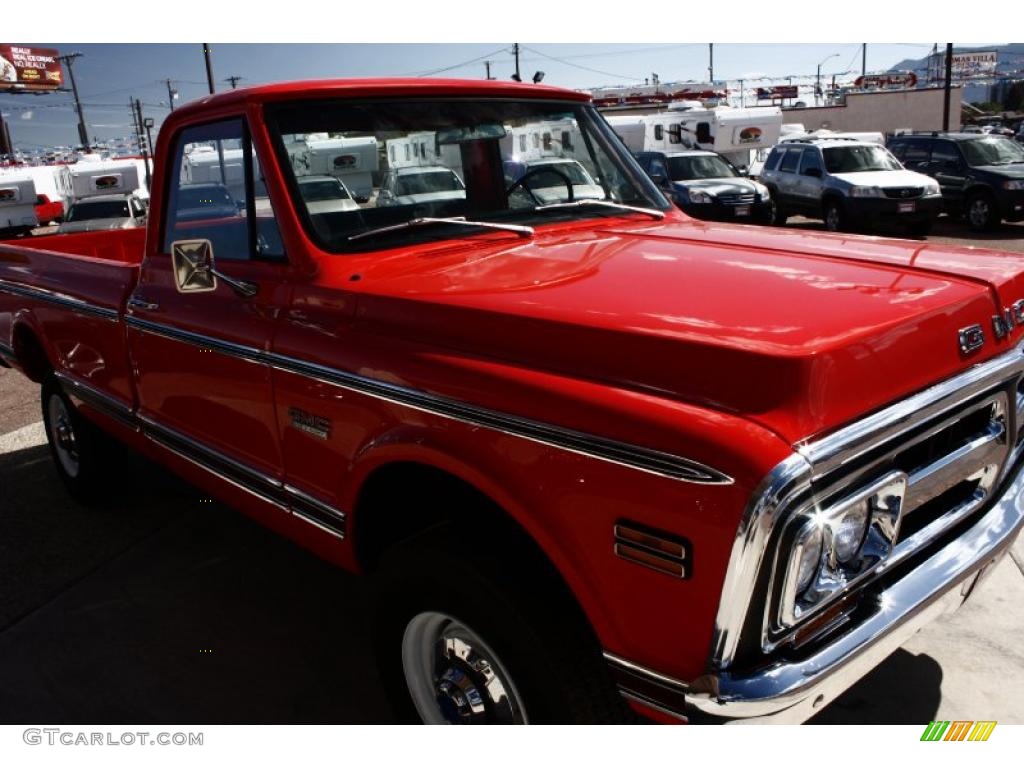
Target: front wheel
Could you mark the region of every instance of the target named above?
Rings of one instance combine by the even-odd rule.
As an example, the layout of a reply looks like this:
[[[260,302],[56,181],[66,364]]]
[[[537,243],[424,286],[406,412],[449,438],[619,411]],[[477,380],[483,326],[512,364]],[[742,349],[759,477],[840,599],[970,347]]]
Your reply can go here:
[[[831,232],[844,232],[847,228],[847,222],[841,201],[835,200],[830,200],[825,203],[823,215],[824,224],[826,229]]]
[[[966,204],[966,215],[970,228],[975,231],[983,231],[993,229],[999,222],[998,212],[994,202],[990,195],[983,193],[976,193],[969,198]]]
[[[387,553],[375,578],[374,645],[385,691],[399,720],[406,723],[458,724],[592,723],[637,721],[612,682],[596,642],[575,605],[557,595],[563,590],[537,578],[528,553],[521,558],[496,556],[494,552],[510,545],[481,546],[480,537],[460,537],[454,525],[444,525],[401,543]]]

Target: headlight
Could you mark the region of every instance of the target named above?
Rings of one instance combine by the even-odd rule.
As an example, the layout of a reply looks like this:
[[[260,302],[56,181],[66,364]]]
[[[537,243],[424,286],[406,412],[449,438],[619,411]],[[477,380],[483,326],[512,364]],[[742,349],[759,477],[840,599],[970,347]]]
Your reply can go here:
[[[883,192],[879,187],[875,186],[855,186],[850,189],[850,197],[868,197],[868,198],[883,197]]]
[[[758,198],[761,202],[765,202],[769,199],[770,195],[768,188],[761,184],[755,183],[754,185]]]
[[[791,568],[795,570],[796,593],[800,594],[808,588],[819,572],[823,543],[823,531],[815,521],[809,521],[799,535],[793,551],[793,556]]]
[[[836,521],[830,524],[830,528],[832,536],[832,550],[838,563],[848,564],[855,558],[859,551],[868,524],[870,509],[868,500],[864,500],[855,504]]]
[[[704,191],[698,190],[688,190],[688,199],[691,204],[709,204],[713,202],[713,197]]]
[[[796,534],[792,536],[777,618],[779,629],[790,628],[846,592],[848,587],[865,576],[884,560],[895,546],[908,476],[901,472],[894,472],[848,496],[822,508],[815,506],[796,516],[792,524],[797,526]]]
[[[926,184],[924,194],[927,197],[942,196],[941,187],[936,183]]]
[[[1008,180],[1003,183],[1004,189],[1011,190],[1020,190],[1024,189],[1024,179],[1017,179],[1013,180]]]

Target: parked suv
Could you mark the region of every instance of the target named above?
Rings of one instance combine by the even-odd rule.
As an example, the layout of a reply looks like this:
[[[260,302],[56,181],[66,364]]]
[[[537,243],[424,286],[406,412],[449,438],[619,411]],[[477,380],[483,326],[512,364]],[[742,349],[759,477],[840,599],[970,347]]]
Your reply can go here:
[[[770,194],[765,186],[747,178],[722,156],[710,151],[691,150],[675,152],[644,151],[635,153],[640,165],[667,196],[689,215],[703,219],[771,222],[772,215]]]
[[[784,141],[772,149],[762,172],[762,179],[769,189],[775,204],[775,224],[783,224],[789,216],[796,214],[823,219],[829,231],[847,231],[884,223],[903,224],[914,235],[926,235],[942,207],[942,195],[938,184],[927,176],[907,170],[881,145],[866,141],[832,138]]]
[[[935,178],[941,187],[945,209],[953,215],[965,215],[971,228],[975,230],[990,229],[1002,221],[1024,221],[1024,148],[1004,136],[963,133],[940,134],[899,136],[889,141],[889,148],[906,166]]]

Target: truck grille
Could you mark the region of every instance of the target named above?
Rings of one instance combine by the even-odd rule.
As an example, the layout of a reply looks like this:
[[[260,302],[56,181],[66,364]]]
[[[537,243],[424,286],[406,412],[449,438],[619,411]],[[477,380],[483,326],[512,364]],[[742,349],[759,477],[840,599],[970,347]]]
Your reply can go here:
[[[718,195],[718,201],[723,205],[731,206],[748,205],[755,203],[755,195],[752,193],[744,193],[742,194],[734,194]]]
[[[890,188],[882,188],[886,197],[900,199],[912,199],[922,196],[924,191],[923,187],[894,187]]]

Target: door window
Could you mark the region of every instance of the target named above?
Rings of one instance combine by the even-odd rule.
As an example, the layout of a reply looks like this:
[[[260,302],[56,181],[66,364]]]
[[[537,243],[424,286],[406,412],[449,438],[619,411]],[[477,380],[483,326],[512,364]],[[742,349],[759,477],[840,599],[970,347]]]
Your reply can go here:
[[[954,170],[959,167],[962,160],[961,155],[957,147],[952,142],[946,141],[936,141],[933,147],[931,157],[935,170]]]
[[[796,173],[802,152],[801,150],[794,148],[788,148],[780,164],[779,171],[789,173]]]
[[[284,257],[283,245],[261,171],[245,122],[241,118],[187,128],[177,139],[174,156],[163,239],[163,251],[169,253],[175,241],[205,239],[210,241],[216,258],[222,260],[279,259]]]
[[[813,149],[805,149],[802,153],[802,160],[800,166],[800,173],[807,176],[806,172],[810,169],[822,170],[822,166],[821,159],[817,150]]]

